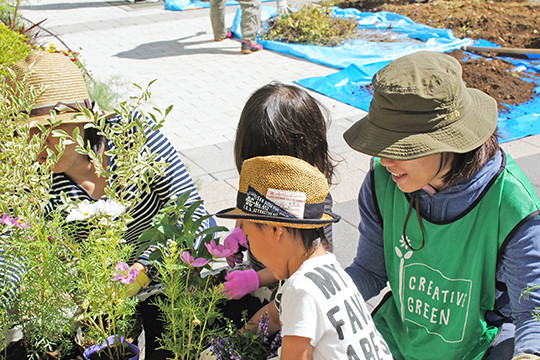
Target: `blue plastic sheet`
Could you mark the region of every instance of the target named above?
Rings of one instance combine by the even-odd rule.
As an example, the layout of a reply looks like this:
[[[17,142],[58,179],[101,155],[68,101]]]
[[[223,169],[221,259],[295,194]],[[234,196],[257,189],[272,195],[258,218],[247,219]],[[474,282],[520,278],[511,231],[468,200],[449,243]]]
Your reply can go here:
[[[192,0],[165,0],[165,9],[175,11],[179,11],[199,9],[208,8],[210,7],[210,1]],[[226,2],[226,6],[239,5],[239,2],[233,0],[229,0]],[[275,0],[262,0],[262,2],[273,1]]]
[[[498,124],[502,142],[515,140],[532,135],[540,134],[540,60],[530,59],[518,59],[506,57],[501,58],[515,65],[515,69],[533,75],[522,78],[526,81],[532,81],[537,85],[533,99],[525,103],[513,106],[506,104],[507,108],[500,111]],[[295,81],[298,84],[332,98],[363,110],[368,111],[372,96],[368,89],[372,77],[378,70],[372,67],[364,68],[353,64],[337,73],[322,77],[313,77]],[[474,45],[483,46],[490,46],[485,40]],[[472,53],[465,53],[472,58],[479,56]]]
[[[424,25],[415,23],[406,16],[388,12],[361,12],[356,9],[341,9],[334,6],[333,13],[337,16],[347,17],[356,20],[360,31],[378,32],[379,36],[383,35],[392,41],[384,42],[359,39],[349,41],[341,46],[333,47],[293,44],[274,41],[259,40],[265,49],[271,50],[296,56],[307,59],[313,62],[341,69],[345,68],[352,64],[356,64],[360,67],[369,66],[375,68],[381,68],[390,61],[401,57],[416,51],[426,50],[441,51],[450,51],[472,43],[471,39],[456,39],[451,30],[434,28]],[[237,36],[241,37],[240,25],[241,9],[238,10],[233,23],[232,30]],[[264,6],[262,18],[264,22],[276,14],[276,8]]]
[[[273,41],[259,40],[266,49],[293,55],[315,62],[343,70],[327,76],[302,79],[294,82],[300,85],[340,101],[359,108],[368,111],[372,96],[367,87],[371,82],[373,75],[391,61],[414,52],[425,50],[448,52],[473,43],[472,39],[456,39],[450,29],[438,29],[414,22],[406,16],[388,12],[367,13],[352,9],[344,9],[334,8],[334,14],[355,19],[360,30],[377,31],[390,38],[390,42],[359,40],[350,41],[339,47],[327,47],[307,45],[291,44]],[[502,142],[509,141],[540,133],[540,98],[536,96],[529,102],[515,106],[507,105],[508,109],[499,113],[499,129],[503,137]],[[523,78],[538,85],[535,90],[536,94],[540,94],[540,60],[538,56],[529,56],[529,59],[502,58],[516,66],[516,70],[534,74],[533,79]],[[233,22],[232,31],[241,38],[240,24],[241,11],[239,8]],[[263,6],[262,19],[265,21],[277,13],[274,7]],[[496,44],[483,40],[478,40],[473,45],[499,47]],[[469,52],[469,57],[479,56]]]

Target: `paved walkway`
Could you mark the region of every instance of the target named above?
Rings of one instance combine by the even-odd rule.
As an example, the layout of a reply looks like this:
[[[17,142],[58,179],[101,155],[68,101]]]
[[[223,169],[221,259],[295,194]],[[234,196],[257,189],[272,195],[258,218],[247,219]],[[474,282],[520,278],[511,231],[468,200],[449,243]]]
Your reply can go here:
[[[214,212],[234,204],[238,177],[233,160],[232,149],[236,126],[242,108],[250,93],[273,80],[289,83],[307,77],[328,75],[338,70],[268,50],[245,56],[241,54],[239,40],[213,41],[208,9],[185,11],[169,11],[164,9],[163,2],[134,4],[122,1],[46,0],[27,0],[21,8],[23,16],[35,22],[47,18],[44,27],[61,38],[71,49],[81,52],[82,58],[93,76],[112,84],[125,83],[121,89],[132,95],[136,92],[126,84],[136,83],[143,86],[153,79],[158,79],[151,88],[153,96],[150,103],[162,109],[174,103],[164,132],[178,149],[199,187],[208,210]],[[332,121],[329,130],[330,149],[339,162],[336,179],[331,191],[335,201],[334,211],[344,217],[334,228],[335,251],[341,263],[347,266],[356,252],[358,212],[355,200],[362,180],[369,167],[369,158],[350,149],[342,139],[342,132],[363,115],[363,111],[312,92],[331,111]],[[513,155],[531,179],[540,195],[540,135],[506,144],[504,148]],[[231,24],[238,6],[228,6],[227,11],[227,23]],[[60,41],[52,37],[46,40],[61,47]],[[220,221],[222,225],[231,226],[232,222]]]

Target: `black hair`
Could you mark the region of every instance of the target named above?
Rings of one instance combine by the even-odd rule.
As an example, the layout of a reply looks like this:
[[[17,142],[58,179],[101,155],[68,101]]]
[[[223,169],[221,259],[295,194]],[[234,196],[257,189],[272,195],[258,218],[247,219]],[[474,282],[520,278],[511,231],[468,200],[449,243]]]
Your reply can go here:
[[[105,142],[105,138],[104,135],[100,134],[98,129],[97,129],[93,127],[89,127],[84,129],[84,137],[83,135],[84,144],[89,144],[91,148],[94,152],[95,154],[99,154]],[[88,159],[90,160],[89,156]]]
[[[466,178],[470,178],[475,174],[486,164],[488,160],[492,158],[500,148],[498,137],[498,131],[496,130],[485,143],[479,147],[466,153],[453,153],[453,157],[450,170],[445,174],[443,178],[446,187],[450,187],[460,180]]]
[[[293,236],[301,238],[303,244],[306,251],[311,251],[315,240],[320,239],[322,245],[328,250],[327,246],[331,246],[331,245],[326,238],[324,230],[324,227],[309,229],[295,228],[283,226],[283,228]],[[260,229],[266,226],[275,226],[272,224],[254,222],[255,225]]]
[[[335,166],[329,153],[326,135],[327,129],[326,120],[329,116],[328,110],[304,90],[296,86],[283,84],[278,82],[273,82],[256,90],[247,101],[242,111],[237,129],[234,147],[234,155],[237,168],[240,173],[243,161],[256,156],[279,155],[288,155],[304,160],[320,170],[325,175],[330,185]]]

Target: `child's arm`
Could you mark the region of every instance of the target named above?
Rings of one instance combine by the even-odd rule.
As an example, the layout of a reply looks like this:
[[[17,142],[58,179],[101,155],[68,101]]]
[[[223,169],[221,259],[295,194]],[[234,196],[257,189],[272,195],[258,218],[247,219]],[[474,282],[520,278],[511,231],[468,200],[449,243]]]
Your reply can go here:
[[[309,338],[298,336],[284,336],[282,339],[282,344],[281,351],[280,360],[312,360],[312,355],[313,347],[310,342]]]
[[[263,315],[267,314],[269,318],[268,330],[270,334],[275,334],[281,327],[278,313],[273,299],[271,302],[267,304],[263,307],[254,315],[252,317],[247,323],[244,328],[246,328],[255,333],[256,333],[258,329],[258,325]],[[243,329],[241,331],[243,334]]]
[[[253,269],[247,270],[236,270],[226,275],[224,284],[225,290],[225,294],[232,299],[239,299],[250,293],[255,291],[260,287],[269,285],[275,283],[277,280],[271,272],[271,271],[265,268],[257,272]]]
[[[266,268],[263,269],[258,271],[257,275],[259,279],[259,287],[266,286],[276,283],[278,281],[271,271]]]

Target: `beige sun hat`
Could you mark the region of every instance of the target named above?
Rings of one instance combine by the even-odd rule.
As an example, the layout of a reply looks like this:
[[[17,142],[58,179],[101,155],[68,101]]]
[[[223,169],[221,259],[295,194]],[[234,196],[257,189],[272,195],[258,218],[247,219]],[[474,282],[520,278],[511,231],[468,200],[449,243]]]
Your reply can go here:
[[[456,59],[448,55],[436,52],[422,51],[395,60],[379,71],[373,78],[373,87],[374,93],[368,114],[350,127],[344,134],[344,138],[350,147],[360,152],[373,156],[397,160],[410,160],[442,152],[466,153],[479,147],[487,141],[496,129],[498,117],[496,100],[477,89],[467,88],[462,78],[462,67]]]
[[[26,123],[32,123],[48,125],[52,110],[56,113],[56,120],[60,120],[64,123],[77,123],[90,122],[94,120],[87,117],[81,112],[79,108],[87,108],[94,111],[99,111],[101,116],[108,116],[112,113],[99,110],[95,102],[91,101],[86,86],[82,73],[76,65],[64,54],[35,51],[30,54],[24,59],[16,63],[13,67],[19,82],[26,77],[25,85],[28,89],[33,88],[37,91],[41,88],[44,92],[36,100]],[[10,83],[13,89],[18,88]]]
[[[294,228],[309,229],[318,228],[340,220],[340,216],[324,211],[324,203],[329,191],[327,179],[319,170],[303,160],[289,156],[281,155],[255,157],[244,161],[241,170],[236,208],[230,208],[218,212],[216,216],[222,218],[236,219]]]

